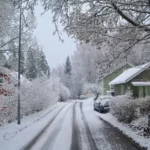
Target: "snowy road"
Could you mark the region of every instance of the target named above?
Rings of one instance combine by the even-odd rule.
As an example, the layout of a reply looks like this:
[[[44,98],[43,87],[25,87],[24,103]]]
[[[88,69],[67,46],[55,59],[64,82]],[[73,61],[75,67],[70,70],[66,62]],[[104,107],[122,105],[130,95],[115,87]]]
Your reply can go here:
[[[65,106],[61,107],[57,110],[57,112],[52,118],[52,120],[49,126],[46,130],[34,144],[30,147],[28,147],[28,150],[81,150],[138,150],[138,149],[116,130],[109,125],[104,122],[98,117],[97,112],[93,112],[92,101],[87,101],[89,102],[84,101],[78,102],[80,101],[73,101],[72,102],[68,102]],[[51,118],[51,114],[49,114],[50,116]]]

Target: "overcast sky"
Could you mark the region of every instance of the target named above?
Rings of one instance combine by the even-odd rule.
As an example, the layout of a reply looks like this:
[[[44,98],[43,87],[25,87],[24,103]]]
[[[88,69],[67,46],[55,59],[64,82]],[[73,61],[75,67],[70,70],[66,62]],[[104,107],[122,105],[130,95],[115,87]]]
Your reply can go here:
[[[64,39],[64,43],[60,42],[58,36],[56,35],[53,36],[53,33],[55,30],[54,24],[52,22],[52,16],[51,12],[45,13],[45,14],[41,16],[41,14],[43,11],[41,6],[38,6],[35,11],[36,16],[37,20],[37,27],[35,31],[35,34],[37,38],[38,42],[43,48],[45,54],[50,67],[53,68],[60,64],[65,62],[67,56],[71,56],[75,50],[76,48],[74,40],[70,38],[63,32],[62,38]]]

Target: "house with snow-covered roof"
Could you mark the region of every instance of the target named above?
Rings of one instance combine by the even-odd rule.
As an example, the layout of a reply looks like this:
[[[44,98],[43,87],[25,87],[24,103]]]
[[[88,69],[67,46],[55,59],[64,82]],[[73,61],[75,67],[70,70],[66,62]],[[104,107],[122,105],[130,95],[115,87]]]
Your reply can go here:
[[[109,94],[107,93],[111,91],[109,84],[109,82],[116,78],[118,76],[125,71],[125,70],[130,68],[134,66],[129,63],[124,63],[120,65],[119,66],[112,69],[109,73],[105,74],[103,78],[101,79],[102,83],[103,93],[104,95]]]
[[[111,88],[112,89],[114,90],[114,94],[117,95],[123,95],[129,90],[131,90],[133,94],[134,97],[141,97],[150,96],[150,62],[139,66],[133,67],[128,69],[121,74],[110,82],[109,84]]]

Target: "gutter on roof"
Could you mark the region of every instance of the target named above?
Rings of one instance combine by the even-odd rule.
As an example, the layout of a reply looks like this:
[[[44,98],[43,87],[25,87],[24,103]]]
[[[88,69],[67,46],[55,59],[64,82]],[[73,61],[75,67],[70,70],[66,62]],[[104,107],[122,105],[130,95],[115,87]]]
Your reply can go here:
[[[110,85],[117,85],[122,84],[127,82],[121,82],[119,83],[114,83],[116,84],[110,83],[108,84]]]
[[[150,81],[146,82],[140,82],[142,81],[138,82],[132,82],[132,85],[135,86],[150,86]]]

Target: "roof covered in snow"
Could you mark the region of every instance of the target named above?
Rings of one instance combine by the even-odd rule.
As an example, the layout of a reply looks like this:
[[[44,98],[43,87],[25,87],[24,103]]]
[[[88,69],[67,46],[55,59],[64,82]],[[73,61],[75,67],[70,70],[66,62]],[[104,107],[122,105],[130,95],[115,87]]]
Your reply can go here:
[[[132,85],[135,86],[150,86],[150,81],[144,81],[146,82],[141,81],[143,82],[139,81],[137,82],[132,82]]]
[[[128,65],[132,67],[133,67],[133,65],[127,62],[128,63],[124,63],[116,67],[108,73],[104,75],[103,79],[104,78],[107,77],[109,75],[118,70],[126,65]]]
[[[125,83],[131,80],[145,70],[149,67],[150,67],[150,62],[148,63],[147,63],[143,65],[138,66],[130,68],[125,71],[116,78],[109,83],[109,85],[112,85]]]

